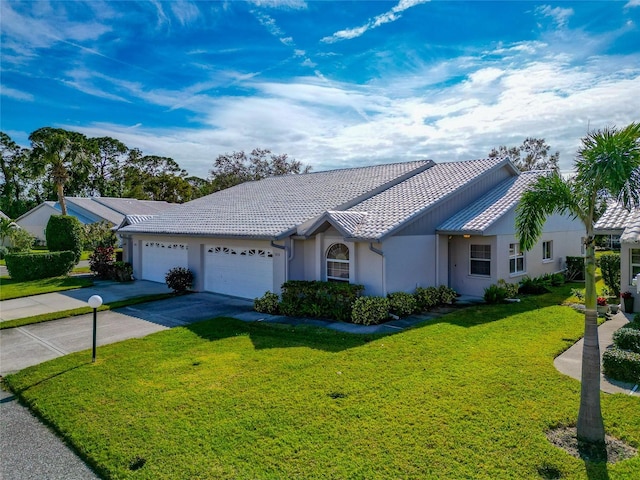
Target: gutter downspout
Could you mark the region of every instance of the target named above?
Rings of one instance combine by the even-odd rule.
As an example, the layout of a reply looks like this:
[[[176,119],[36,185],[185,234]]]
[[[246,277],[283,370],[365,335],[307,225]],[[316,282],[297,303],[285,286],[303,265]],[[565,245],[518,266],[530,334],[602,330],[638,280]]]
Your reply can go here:
[[[382,258],[382,289],[383,291],[382,296],[386,296],[387,292],[386,291],[386,282],[385,278],[386,278],[385,274],[386,258],[383,251],[374,247],[373,242],[369,242],[369,250],[381,256]]]
[[[289,272],[289,261],[290,259],[288,250],[286,246],[276,244],[272,239],[269,244],[274,248],[280,249],[285,251],[285,265],[284,278],[284,282],[288,282]]]

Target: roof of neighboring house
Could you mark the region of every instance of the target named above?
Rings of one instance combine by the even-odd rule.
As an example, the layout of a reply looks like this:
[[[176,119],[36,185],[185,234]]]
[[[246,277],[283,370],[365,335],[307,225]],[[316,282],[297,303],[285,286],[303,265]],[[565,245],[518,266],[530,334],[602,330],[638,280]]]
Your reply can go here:
[[[9,219],[9,217],[5,214],[3,213],[5,212],[0,211],[0,218]]]
[[[438,227],[438,232],[448,234],[482,234],[499,219],[517,205],[523,193],[541,176],[550,174],[550,170],[542,171],[528,171],[507,179],[493,189],[478,200],[453,216]]]
[[[126,215],[154,215],[175,205],[162,201],[154,201],[125,198],[97,197],[65,197],[68,215],[75,216],[82,224],[88,224],[103,221],[107,221],[115,225],[119,225]],[[58,212],[61,212],[61,208],[58,202],[54,201],[45,201],[20,217],[18,221],[29,215],[36,210],[46,205],[54,209]]]
[[[118,230],[116,229],[122,228],[129,225],[140,223],[149,219],[154,218],[155,215],[126,215],[120,223],[120,224],[113,228],[113,230]]]
[[[305,174],[278,176],[241,184],[192,201],[168,210],[145,222],[125,227],[121,231],[129,233],[176,234],[257,238],[282,238],[296,232],[298,226],[314,219],[330,210],[346,210],[364,200],[432,167],[435,162],[424,160],[418,161],[328,171]]]
[[[623,205],[616,201],[610,201],[604,213],[596,223],[594,227],[595,234],[616,234],[621,235],[620,240],[623,243],[640,243],[640,208],[628,210]]]

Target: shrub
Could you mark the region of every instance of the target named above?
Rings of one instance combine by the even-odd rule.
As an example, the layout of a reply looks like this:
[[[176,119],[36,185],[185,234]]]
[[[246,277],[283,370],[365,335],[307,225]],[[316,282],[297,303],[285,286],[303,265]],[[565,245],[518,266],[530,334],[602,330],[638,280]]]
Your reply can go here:
[[[565,282],[565,276],[561,273],[553,273],[550,278],[552,286],[557,287],[563,285]]]
[[[7,268],[12,279],[20,281],[31,280],[67,275],[73,268],[76,263],[74,252],[66,251],[60,252],[38,253],[35,254],[25,253],[7,254],[5,258]]]
[[[621,328],[613,333],[613,341],[616,346],[621,349],[626,350],[632,351],[640,354],[640,330],[633,328]]]
[[[133,280],[133,266],[129,263],[120,261],[116,261],[112,266],[112,271],[111,278],[119,282],[127,282]]]
[[[351,314],[351,321],[355,324],[369,325],[376,324],[386,321],[389,315],[389,302],[387,298],[381,297],[358,297],[353,306]]]
[[[484,299],[486,303],[491,304],[503,303],[508,296],[507,290],[506,289],[494,284],[484,289]]]
[[[640,318],[638,318],[638,314],[637,314],[633,321],[626,324],[621,327],[623,329],[629,329],[640,330]]]
[[[278,314],[279,310],[279,296],[276,294],[268,291],[261,297],[254,299],[254,310],[261,313],[272,314]]]
[[[640,382],[640,353],[633,352],[621,349],[617,347],[613,347],[606,350],[603,355],[603,372],[606,376],[616,380],[634,383]]]
[[[438,288],[439,298],[439,304],[449,304],[454,303],[457,297],[455,290],[444,285],[440,285]]]
[[[388,295],[389,309],[391,313],[399,317],[406,317],[417,311],[417,301],[413,295],[405,292],[395,292]]]
[[[519,285],[516,283],[509,283],[507,282],[503,279],[499,279],[497,283],[497,286],[505,290],[507,295],[506,299],[507,298],[513,298],[517,297],[519,290]]]
[[[605,284],[609,289],[613,296],[618,297],[620,294],[620,276],[621,272],[620,263],[620,255],[616,253],[608,253],[601,256],[598,261],[601,271],[603,280]]]
[[[4,259],[5,255],[10,252],[6,246],[0,245],[0,260]]]
[[[165,280],[169,288],[170,288],[176,293],[182,293],[188,290],[192,286],[194,278],[193,273],[189,269],[181,267],[176,267],[169,270],[165,276]]]
[[[568,281],[579,280],[585,280],[585,261],[584,257],[566,256],[566,278]]]
[[[74,252],[76,265],[79,260],[82,252],[82,243],[83,231],[82,226],[77,218],[72,216],[52,215],[48,222],[45,233],[48,247],[50,251],[70,251]]]
[[[429,287],[425,288],[421,287],[417,287],[415,291],[414,296],[417,302],[417,307],[419,311],[423,311],[428,310],[438,305],[440,300],[440,295],[438,289],[435,287]]]
[[[364,290],[364,286],[351,284],[343,282],[302,281],[296,280],[285,282],[282,286],[280,309],[281,313],[288,316],[317,317],[347,321],[351,320],[351,310],[354,303]]]
[[[112,277],[115,256],[113,247],[98,247],[90,254],[89,261],[90,270],[99,277],[104,279],[108,279]]]
[[[527,276],[525,276],[520,282],[519,292],[525,294],[530,294],[537,295],[550,292],[551,284],[551,279],[549,275],[544,275],[533,279]]]
[[[27,252],[34,246],[35,239],[29,232],[21,228],[13,228],[9,235],[12,245],[9,250],[14,253],[18,253]]]

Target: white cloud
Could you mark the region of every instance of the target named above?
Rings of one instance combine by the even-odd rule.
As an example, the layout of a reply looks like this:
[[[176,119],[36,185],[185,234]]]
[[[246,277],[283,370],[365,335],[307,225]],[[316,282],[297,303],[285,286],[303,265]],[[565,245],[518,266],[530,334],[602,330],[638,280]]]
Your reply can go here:
[[[625,6],[625,8],[631,8],[640,6],[640,0],[630,0]]]
[[[188,24],[199,18],[200,12],[196,4],[185,0],[174,0],[169,3],[172,12],[175,17],[179,22],[183,26]]]
[[[34,97],[32,94],[15,89],[3,85],[0,89],[0,95],[22,101],[27,101],[31,102],[34,101]]]
[[[546,17],[550,17],[557,25],[558,27],[562,27],[566,26],[570,17],[574,14],[574,10],[571,8],[567,8],[557,7],[553,8],[549,5],[545,5],[536,8],[536,12]]]
[[[307,3],[303,0],[247,0],[251,3],[259,7],[272,8],[279,8],[294,9],[299,10],[307,8]]]
[[[425,3],[431,0],[401,0],[398,4],[390,10],[370,19],[362,26],[341,30],[329,36],[324,37],[321,41],[327,43],[333,43],[344,40],[356,38],[361,36],[369,30],[376,28],[387,23],[393,22],[401,18],[401,13],[408,9],[420,4]]]

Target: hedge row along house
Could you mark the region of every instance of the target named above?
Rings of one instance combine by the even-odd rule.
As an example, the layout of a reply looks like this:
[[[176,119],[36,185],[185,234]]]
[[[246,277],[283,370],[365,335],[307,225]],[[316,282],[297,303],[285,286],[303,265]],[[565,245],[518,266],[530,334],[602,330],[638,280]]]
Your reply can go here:
[[[438,164],[430,160],[408,162],[276,177],[245,183],[175,207],[148,219],[129,222],[117,231],[123,237],[124,258],[132,262],[136,278],[162,282],[167,271],[175,266],[188,267],[195,275],[195,289],[248,298],[258,297],[269,291],[279,293],[281,284],[288,280],[342,281],[365,285],[365,295],[383,295],[398,291],[413,292],[417,286],[448,285],[461,294],[482,296],[485,288],[501,279],[516,282],[527,274],[532,277],[563,270],[565,256],[581,255],[581,239],[585,234],[583,225],[567,216],[555,216],[548,219],[541,242],[531,252],[522,252],[514,236],[515,208],[522,192],[541,175],[551,174],[547,171],[520,173],[509,159],[484,159]]]
[[[619,237],[621,274],[620,292],[631,292],[634,297],[634,312],[640,311],[640,296],[637,292],[637,286],[632,286],[632,281],[640,272],[640,208],[628,210],[616,201],[610,201],[607,208],[594,227],[595,233],[601,235],[611,235]]]

